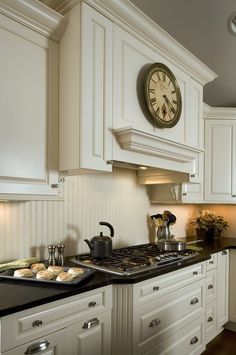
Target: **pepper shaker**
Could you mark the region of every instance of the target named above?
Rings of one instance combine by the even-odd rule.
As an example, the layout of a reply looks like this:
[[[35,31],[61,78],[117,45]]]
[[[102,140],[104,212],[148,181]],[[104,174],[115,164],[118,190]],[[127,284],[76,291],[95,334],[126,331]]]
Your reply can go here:
[[[65,245],[61,244],[58,244],[57,247],[58,255],[57,264],[61,266],[65,265],[64,264],[64,253]]]
[[[54,245],[48,245],[48,248],[47,246],[49,255],[48,261],[48,265],[55,265],[56,263],[55,256],[56,246]]]

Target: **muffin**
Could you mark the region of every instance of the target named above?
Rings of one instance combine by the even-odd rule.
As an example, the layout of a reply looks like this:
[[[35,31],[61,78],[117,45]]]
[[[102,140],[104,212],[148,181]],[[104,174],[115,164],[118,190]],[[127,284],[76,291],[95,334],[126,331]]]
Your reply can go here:
[[[36,264],[32,264],[30,267],[31,271],[35,274],[37,274],[37,272],[44,270],[46,270],[46,268],[44,264],[42,263],[34,263]]]
[[[61,273],[57,276],[56,281],[64,282],[68,282],[73,280],[73,275],[67,272],[63,272]]]
[[[47,280],[52,280],[54,277],[53,273],[47,270],[41,270],[43,271],[39,271],[36,275],[36,279]]]
[[[75,267],[71,267],[70,269],[69,267],[68,273],[69,273],[74,277],[72,278],[76,278],[82,275],[85,271],[83,268]]]
[[[33,272],[28,268],[24,268],[22,269],[18,269],[14,271],[14,277],[22,277],[26,278],[31,277],[33,276]]]
[[[56,276],[63,272],[64,270],[64,268],[60,266],[49,266],[47,270],[53,273],[54,276]]]

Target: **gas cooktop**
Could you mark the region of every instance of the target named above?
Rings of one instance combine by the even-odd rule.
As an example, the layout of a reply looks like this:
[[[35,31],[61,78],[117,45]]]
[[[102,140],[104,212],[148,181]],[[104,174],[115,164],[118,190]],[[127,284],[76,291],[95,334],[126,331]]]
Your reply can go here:
[[[112,256],[105,258],[93,258],[90,254],[80,255],[76,256],[74,259],[70,260],[80,265],[117,275],[131,275],[142,272],[147,271],[151,269],[158,268],[185,260],[191,258],[196,257],[199,253],[195,251],[191,250],[180,251],[176,252],[165,252],[158,250],[157,245],[155,244],[144,244],[140,245],[123,248],[117,249],[112,250]]]

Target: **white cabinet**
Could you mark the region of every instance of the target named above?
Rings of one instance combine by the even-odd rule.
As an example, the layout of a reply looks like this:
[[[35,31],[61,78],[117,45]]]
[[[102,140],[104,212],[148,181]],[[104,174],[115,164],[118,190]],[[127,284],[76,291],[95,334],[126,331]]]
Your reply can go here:
[[[43,341],[42,345],[46,349],[44,353],[48,355],[91,355],[95,354],[106,355],[111,355],[111,319],[112,297],[112,286],[106,286],[58,301],[53,302],[10,315],[1,318],[0,347],[0,354],[15,355],[25,354],[26,349],[35,349]]]
[[[56,42],[38,33],[38,24],[47,17],[49,22],[52,11],[48,10],[40,3],[36,9],[29,4],[16,1],[9,5],[17,8],[17,12],[8,8],[7,16],[0,14],[0,41],[1,45],[0,74],[0,122],[1,126],[0,137],[0,148],[1,152],[0,165],[0,199],[26,199],[47,199],[58,196],[58,60],[58,46]],[[38,12],[38,22],[30,21],[30,16],[34,14]],[[26,8],[27,12],[27,18],[20,13]],[[60,15],[58,14],[59,19],[55,17],[55,24],[59,25]],[[12,12],[12,19],[8,17]],[[0,7],[5,6],[0,3]]]
[[[229,251],[227,250],[223,250],[223,251],[218,253],[218,257],[217,280],[217,328],[218,330],[222,329],[222,327],[228,320],[229,314],[228,310],[229,306]]]
[[[112,355],[171,354],[180,354],[184,355],[195,354],[199,354],[205,349],[205,314],[206,272],[206,262],[198,263],[194,265],[131,285],[113,285],[114,297],[112,347]],[[178,348],[178,352],[175,352],[175,348]]]
[[[230,259],[229,264],[229,321],[235,323],[236,325],[236,285],[235,281],[236,263],[236,250],[234,249],[230,249],[230,253],[229,258]]]
[[[68,327],[68,344],[67,354],[70,355],[111,355],[111,316],[110,312],[106,312],[96,317],[91,319],[87,319],[81,322]]]
[[[69,22],[66,30],[60,42],[60,91],[59,120],[60,124],[59,141],[59,169],[71,173],[79,172],[79,169],[106,171],[111,171],[112,167],[106,161],[112,159],[112,73],[113,47],[113,23],[104,16],[83,2],[73,8],[65,15]]]
[[[205,150],[206,148],[205,157],[205,201],[224,203],[236,203],[236,123],[236,111],[233,109],[211,108],[206,117],[205,124]]]
[[[65,328],[54,333],[50,334],[45,337],[38,339],[34,340],[33,342],[27,343],[18,347],[5,352],[1,353],[3,355],[18,355],[33,354],[56,355],[63,355],[67,354],[69,355],[68,349],[67,332]]]
[[[228,321],[229,294],[229,250],[223,250],[222,252],[211,254],[211,259],[207,261],[207,274],[206,297],[206,304],[207,302],[206,311],[206,341],[207,343],[213,339],[217,334],[223,330],[222,326]]]

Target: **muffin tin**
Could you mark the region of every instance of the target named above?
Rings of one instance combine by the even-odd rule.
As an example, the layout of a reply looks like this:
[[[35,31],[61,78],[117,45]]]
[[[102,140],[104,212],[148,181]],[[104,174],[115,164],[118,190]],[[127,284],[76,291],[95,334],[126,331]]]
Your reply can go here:
[[[15,277],[14,274],[15,269],[9,269],[0,273],[0,278],[2,278],[19,281],[23,281],[34,282],[51,284],[62,285],[77,285],[91,276],[95,273],[95,270],[94,270],[87,268],[80,268],[84,269],[84,273],[77,278],[76,278],[71,281],[56,281],[56,277],[55,275],[55,279],[50,280],[36,279],[36,276],[31,277],[27,278],[23,277]],[[63,268],[66,273],[69,269],[69,267],[63,267]]]

